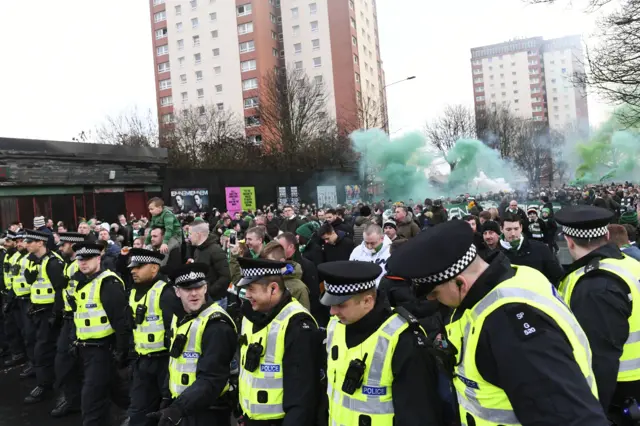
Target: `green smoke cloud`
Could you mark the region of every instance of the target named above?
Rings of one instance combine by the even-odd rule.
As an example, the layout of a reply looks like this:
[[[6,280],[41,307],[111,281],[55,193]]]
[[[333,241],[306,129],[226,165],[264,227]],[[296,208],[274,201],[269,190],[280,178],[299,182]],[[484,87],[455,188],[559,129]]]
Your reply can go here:
[[[609,181],[639,181],[640,175],[640,134],[637,128],[626,128],[619,122],[615,112],[610,119],[594,132],[588,140],[576,145],[576,151],[579,161],[575,173],[573,184],[585,184]]]

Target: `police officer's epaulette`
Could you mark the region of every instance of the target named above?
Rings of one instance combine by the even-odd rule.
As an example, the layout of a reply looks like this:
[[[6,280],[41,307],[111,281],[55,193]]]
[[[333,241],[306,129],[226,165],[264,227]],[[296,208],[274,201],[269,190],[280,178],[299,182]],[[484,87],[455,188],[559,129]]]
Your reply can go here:
[[[406,308],[402,307],[398,307],[394,309],[395,314],[396,313],[408,322],[409,329],[412,334],[414,338],[414,346],[421,348],[427,348],[427,339],[426,335],[424,331],[421,327],[419,322],[417,318],[410,313]]]
[[[208,322],[215,321],[219,321],[229,323],[229,321],[227,317],[221,313],[219,312],[213,312],[210,316],[209,315]]]
[[[600,259],[598,258],[594,258],[585,265],[584,269],[584,273],[587,274],[591,272],[596,271],[599,269],[600,265]]]

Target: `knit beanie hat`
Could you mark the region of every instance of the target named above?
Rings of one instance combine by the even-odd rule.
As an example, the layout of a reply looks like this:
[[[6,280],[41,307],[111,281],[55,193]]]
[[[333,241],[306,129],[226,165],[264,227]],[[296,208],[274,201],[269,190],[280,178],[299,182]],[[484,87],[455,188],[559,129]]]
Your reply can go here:
[[[305,223],[296,229],[296,234],[307,239],[310,239],[313,234],[316,230],[320,228],[320,226],[317,222],[313,221]]]
[[[383,228],[388,227],[392,227],[395,229],[397,229],[397,225],[395,221],[392,219],[388,219],[384,222],[383,227]]]
[[[359,213],[360,211],[360,215],[363,216],[367,217],[371,215],[371,209],[370,207],[365,205],[366,206],[361,207]]]
[[[487,231],[492,231],[499,235],[501,234],[500,227],[498,223],[494,221],[490,220],[484,223],[482,227],[482,231],[483,233]]]
[[[45,226],[45,220],[44,216],[39,216],[34,218],[34,228],[37,229],[42,227]]]
[[[621,215],[619,222],[621,224],[630,224],[637,227],[638,225],[638,219],[637,212],[635,211],[627,211]]]

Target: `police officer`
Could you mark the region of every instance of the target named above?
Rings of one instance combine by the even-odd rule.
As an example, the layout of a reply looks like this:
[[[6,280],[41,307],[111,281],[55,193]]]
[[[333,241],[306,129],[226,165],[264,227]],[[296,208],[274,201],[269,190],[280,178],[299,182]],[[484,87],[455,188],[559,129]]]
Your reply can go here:
[[[81,395],[82,426],[109,426],[110,398],[120,409],[126,409],[129,404],[129,393],[121,390],[122,379],[117,370],[125,366],[131,337],[130,314],[123,283],[114,272],[101,270],[100,263],[101,245],[84,241],[73,246],[80,271],[83,275],[78,281],[75,289],[72,306],[77,339],[74,344],[83,365],[84,377]]]
[[[81,367],[77,357],[71,354],[70,349],[76,338],[72,307],[75,289],[78,281],[78,277],[82,276],[73,248],[73,244],[84,242],[86,237],[81,233],[68,232],[59,234],[61,246],[60,252],[65,262],[64,276],[68,282],[62,293],[63,315],[62,327],[58,337],[55,361],[56,388],[60,390],[62,394],[51,414],[54,417],[62,417],[80,411],[80,400],[82,384]]]
[[[20,257],[21,253],[18,251],[16,233],[8,229],[5,239],[5,250],[2,264],[3,268],[2,272],[3,304],[4,324],[5,332],[9,345],[9,350],[11,354],[11,358],[4,363],[5,367],[9,367],[21,364],[26,360],[25,343],[17,319],[19,315],[19,310],[15,293],[12,286],[13,276],[13,272]]]
[[[31,307],[31,284],[27,282],[27,272],[36,267],[32,261],[24,239],[25,233],[23,229],[16,231],[16,242],[19,254],[12,267],[12,289],[15,296],[15,305],[12,310],[14,322],[19,330],[22,341],[26,351],[28,362],[20,375],[21,378],[27,378],[35,375],[35,371],[33,367],[35,339],[35,331],[32,320],[29,314]],[[15,365],[25,361],[16,360],[12,358],[5,363],[5,367]]]
[[[455,369],[454,384],[458,399],[461,424],[470,425],[608,425],[597,399],[596,385],[591,368],[591,354],[587,338],[569,309],[562,301],[552,284],[539,272],[529,267],[511,265],[502,253],[494,253],[484,260],[477,256],[471,229],[462,221],[451,221],[420,234],[399,248],[392,256],[389,267],[411,279],[420,293],[455,309],[446,330],[448,339],[438,346],[446,353],[455,354],[455,360],[448,360]]]
[[[236,286],[246,289],[245,297],[252,309],[243,319],[240,341],[239,403],[244,415],[245,425],[313,425],[316,418],[320,389],[320,370],[318,354],[322,347],[317,332],[317,324],[307,309],[291,296],[284,283],[283,274],[292,273],[294,269],[286,263],[272,260],[245,258],[240,257],[238,261],[243,277]]]
[[[382,271],[380,267],[373,263],[357,261],[339,261],[321,264],[318,269],[321,278],[325,283],[325,292],[320,303],[331,307],[331,319],[327,328],[326,350],[328,355],[327,368],[330,425],[373,425],[394,426],[442,425],[440,403],[437,393],[437,370],[435,361],[428,353],[426,336],[416,319],[403,308],[394,311],[389,308],[385,299],[376,292],[376,280]],[[470,226],[461,221],[470,230]]]
[[[229,426],[231,410],[229,401],[225,401],[229,389],[230,367],[237,345],[237,334],[234,322],[224,309],[207,297],[207,283],[206,278],[209,267],[202,263],[192,263],[174,269],[171,274],[177,296],[180,298],[185,314],[180,318],[173,316],[171,328],[171,343],[169,367],[168,391],[172,400],[169,406],[147,416],[158,420],[158,426]]]
[[[52,389],[54,382],[54,363],[56,352],[56,343],[62,318],[61,313],[54,305],[58,300],[58,306],[62,307],[61,293],[66,284],[64,276],[64,264],[60,256],[47,248],[49,234],[40,231],[25,230],[25,239],[30,259],[33,263],[34,267],[24,272],[27,283],[31,284],[30,293],[31,308],[29,312],[35,333],[35,340],[33,364],[37,381],[37,385],[23,401],[28,404],[37,403],[43,401]]]
[[[131,404],[129,408],[129,426],[155,425],[155,421],[146,417],[146,415],[159,409],[162,401],[162,393],[168,373],[171,322],[174,312],[181,310],[182,306],[173,289],[159,273],[160,268],[164,255],[158,252],[134,248],[129,251],[130,261],[129,266],[134,283],[129,302],[133,313],[133,335],[137,359],[133,365],[133,379],[131,391]]]
[[[556,215],[556,221],[560,224],[570,253],[574,260],[561,282],[560,293],[573,312],[588,337],[594,359],[593,368],[602,405],[616,424],[629,424],[630,418],[620,417],[627,405],[637,405],[631,399],[640,400],[640,291],[638,281],[640,277],[640,263],[622,253],[614,243],[610,243],[607,225],[615,215],[607,209],[587,205],[563,207]]]

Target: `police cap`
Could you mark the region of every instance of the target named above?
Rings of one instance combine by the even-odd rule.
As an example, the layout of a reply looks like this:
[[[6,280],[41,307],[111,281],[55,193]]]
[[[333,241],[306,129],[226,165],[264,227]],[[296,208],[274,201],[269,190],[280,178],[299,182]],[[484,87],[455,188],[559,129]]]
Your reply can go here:
[[[186,289],[197,288],[201,287],[207,284],[206,278],[210,267],[204,263],[189,263],[174,269],[173,270],[170,275],[174,285],[180,288]]]
[[[133,248],[129,250],[130,260],[128,267],[132,268],[148,264],[154,264],[161,265],[165,255],[161,253],[145,249],[139,248]]]
[[[362,293],[371,289],[376,288],[376,281],[382,270],[380,266],[374,263],[359,261],[335,261],[321,264],[318,268],[320,279],[324,281],[325,292],[320,301],[323,305],[329,306],[338,305],[350,299],[355,295]]]
[[[61,242],[66,243],[80,243],[86,241],[87,237],[86,235],[75,232],[65,232],[63,233],[59,233],[59,237]]]
[[[81,260],[85,260],[96,257],[100,256],[102,251],[103,247],[102,245],[86,241],[74,244],[72,247],[75,253],[76,259]]]
[[[584,239],[592,239],[602,237],[608,233],[607,225],[610,223],[614,216],[613,212],[604,208],[588,205],[565,206],[555,214],[555,220],[562,225],[562,232],[569,237]]]
[[[26,229],[24,233],[24,238],[27,242],[40,241],[47,242],[49,237],[49,234],[45,232],[30,229]]]
[[[278,276],[286,274],[289,270],[289,266],[287,263],[278,261],[258,258],[256,259],[245,257],[239,257],[238,262],[240,267],[242,278],[236,286],[240,287],[248,285],[266,276]]]

